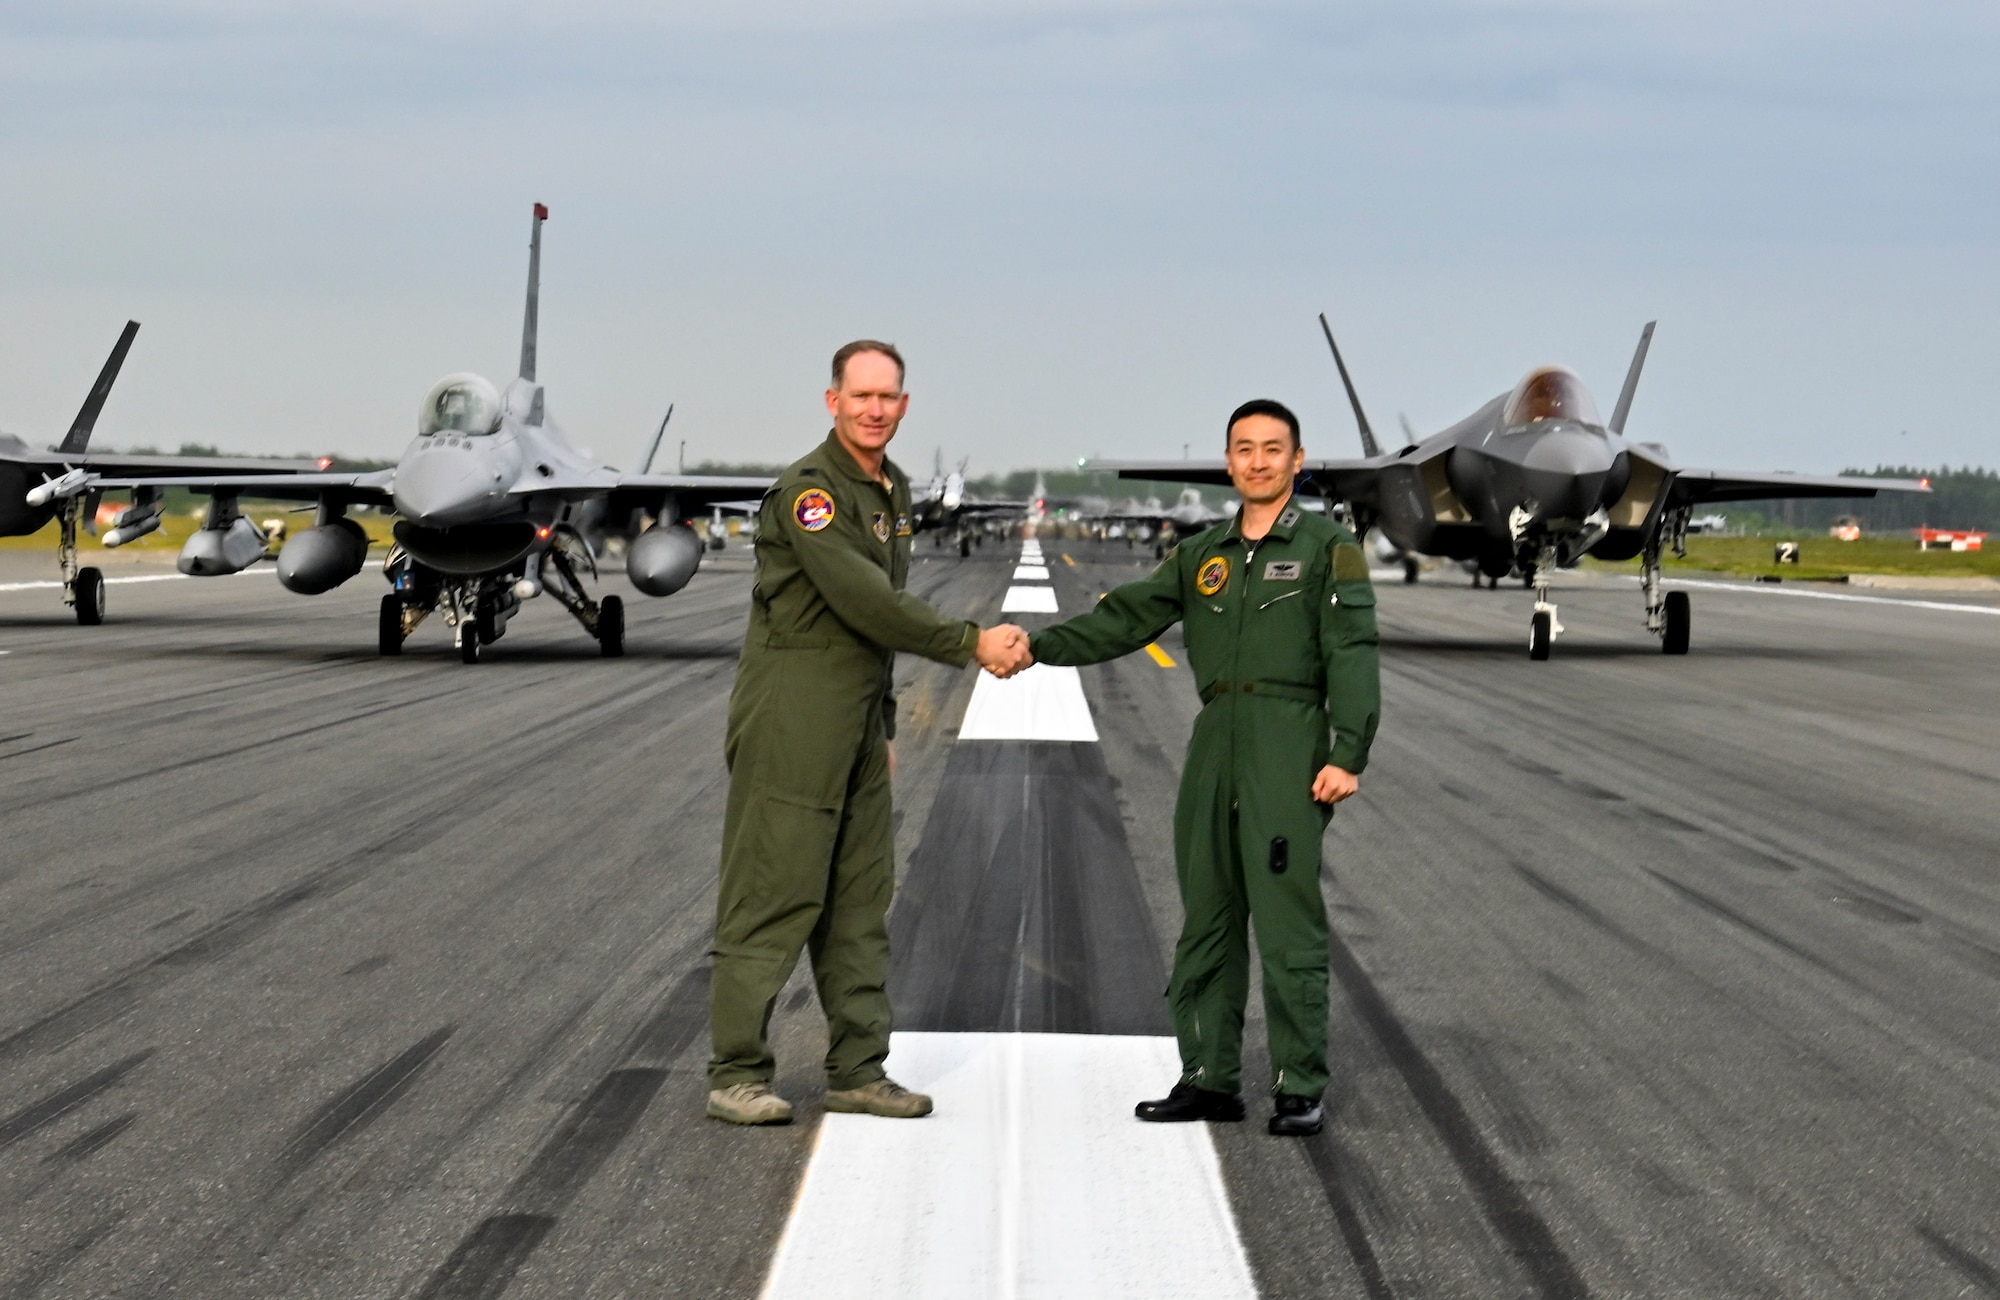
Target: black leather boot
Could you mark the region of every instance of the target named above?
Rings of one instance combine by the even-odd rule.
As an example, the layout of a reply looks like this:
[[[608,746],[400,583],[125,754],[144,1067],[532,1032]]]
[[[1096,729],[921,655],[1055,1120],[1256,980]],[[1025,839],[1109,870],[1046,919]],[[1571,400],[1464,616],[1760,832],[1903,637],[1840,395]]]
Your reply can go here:
[[[1240,1095],[1201,1089],[1188,1082],[1177,1083],[1165,1099],[1140,1102],[1134,1109],[1138,1119],[1151,1122],[1240,1121],[1245,1117],[1245,1105]]]
[[[1276,1097],[1274,1113],[1268,1124],[1268,1133],[1279,1136],[1311,1136],[1319,1133],[1323,1125],[1323,1109],[1320,1098],[1289,1094],[1280,1094]]]

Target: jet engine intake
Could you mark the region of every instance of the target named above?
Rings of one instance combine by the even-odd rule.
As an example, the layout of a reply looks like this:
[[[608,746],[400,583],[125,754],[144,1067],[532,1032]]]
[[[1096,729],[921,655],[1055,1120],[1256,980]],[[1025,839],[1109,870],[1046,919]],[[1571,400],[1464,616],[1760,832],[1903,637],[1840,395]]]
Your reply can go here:
[[[694,530],[684,524],[655,525],[635,539],[628,548],[626,562],[628,577],[637,588],[648,595],[659,597],[674,594],[688,583],[699,566],[704,549]]]
[[[181,573],[193,576],[216,576],[236,573],[255,563],[266,555],[267,539],[249,519],[238,516],[222,528],[204,528],[195,532],[184,545],[177,561],[177,568]]]
[[[365,562],[369,539],[358,522],[342,517],[325,524],[306,529],[286,541],[279,553],[276,567],[279,580],[287,589],[299,594],[316,595],[333,589],[360,572]]]

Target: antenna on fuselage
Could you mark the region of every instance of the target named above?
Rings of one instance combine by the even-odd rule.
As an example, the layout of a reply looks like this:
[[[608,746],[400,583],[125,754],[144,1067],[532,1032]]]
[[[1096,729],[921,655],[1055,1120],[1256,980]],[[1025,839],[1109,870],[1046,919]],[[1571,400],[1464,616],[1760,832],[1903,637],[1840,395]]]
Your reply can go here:
[[[129,320],[67,433],[55,450],[61,454],[80,454],[86,451],[95,425],[139,328],[139,322]]]
[[[540,239],[542,226],[549,216],[549,211],[545,204],[534,203],[527,292],[523,330],[519,377],[533,382],[536,376],[538,316]]]
[[[643,474],[650,473],[653,462],[656,456],[675,406],[671,403],[658,429],[649,449],[639,473]]]
[[[1325,314],[1321,312],[1319,319],[1356,418],[1360,437],[1365,455],[1371,458],[1380,456],[1382,452],[1363,409],[1342,357],[1339,351]]]
[[[1634,397],[1637,385],[1649,348],[1651,339],[1657,322],[1653,321],[1644,326],[1642,333],[1610,421],[1607,427],[1613,433],[1622,434]]]

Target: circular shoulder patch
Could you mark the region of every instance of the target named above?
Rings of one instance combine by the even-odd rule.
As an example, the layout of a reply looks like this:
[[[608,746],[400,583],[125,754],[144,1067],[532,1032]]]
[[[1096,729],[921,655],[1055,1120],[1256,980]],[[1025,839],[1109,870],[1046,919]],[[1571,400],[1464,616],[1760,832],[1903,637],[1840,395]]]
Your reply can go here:
[[[836,509],[833,497],[824,490],[816,487],[804,490],[796,497],[792,509],[796,522],[806,532],[817,532],[826,528],[835,519]]]
[[[1196,587],[1202,596],[1214,596],[1226,585],[1229,573],[1229,561],[1224,557],[1217,556],[1205,561],[1198,569]]]

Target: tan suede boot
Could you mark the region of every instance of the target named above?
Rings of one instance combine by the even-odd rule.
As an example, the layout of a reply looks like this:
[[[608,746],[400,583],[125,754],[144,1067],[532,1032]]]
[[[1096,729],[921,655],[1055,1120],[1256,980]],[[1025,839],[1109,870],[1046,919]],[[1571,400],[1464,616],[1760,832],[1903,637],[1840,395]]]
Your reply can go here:
[[[892,1118],[912,1118],[930,1115],[933,1110],[932,1097],[909,1091],[889,1078],[883,1078],[857,1088],[844,1090],[830,1090],[826,1096],[825,1106],[828,1112],[860,1113]]]
[[[762,1080],[737,1084],[709,1092],[706,1114],[710,1117],[741,1125],[787,1124],[793,1119],[793,1108],[787,1101],[773,1091],[768,1082]]]

